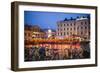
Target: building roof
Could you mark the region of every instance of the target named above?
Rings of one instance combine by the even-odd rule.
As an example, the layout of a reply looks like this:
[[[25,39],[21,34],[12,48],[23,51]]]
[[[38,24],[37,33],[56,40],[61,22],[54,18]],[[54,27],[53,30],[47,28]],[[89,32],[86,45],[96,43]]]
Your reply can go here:
[[[71,17],[70,19],[64,18],[66,19],[56,22],[59,23],[66,22],[70,22],[82,20],[86,20],[90,19],[89,15],[88,17],[81,16],[83,17],[79,17],[75,18]]]
[[[89,19],[85,17],[81,17],[76,19],[77,20],[82,20]]]

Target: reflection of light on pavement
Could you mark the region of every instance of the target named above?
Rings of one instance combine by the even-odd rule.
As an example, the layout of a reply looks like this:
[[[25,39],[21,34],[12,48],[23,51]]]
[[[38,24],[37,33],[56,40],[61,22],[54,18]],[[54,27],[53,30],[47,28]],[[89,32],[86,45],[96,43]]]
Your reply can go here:
[[[32,46],[43,47],[47,47],[51,49],[62,49],[69,48],[67,49],[74,48],[80,48],[80,44],[70,45],[72,44],[37,44]]]

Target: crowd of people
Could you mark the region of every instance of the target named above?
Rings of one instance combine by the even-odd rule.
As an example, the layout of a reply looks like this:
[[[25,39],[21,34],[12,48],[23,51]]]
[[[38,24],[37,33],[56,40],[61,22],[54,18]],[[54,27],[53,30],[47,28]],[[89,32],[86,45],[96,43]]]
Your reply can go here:
[[[26,48],[25,49],[25,54],[24,58],[25,56],[25,61],[36,61],[51,60],[59,60],[74,59],[78,59],[89,58],[90,56],[89,57],[90,53],[85,50],[81,48],[71,48],[59,49],[44,47],[38,47],[32,46],[34,47]]]

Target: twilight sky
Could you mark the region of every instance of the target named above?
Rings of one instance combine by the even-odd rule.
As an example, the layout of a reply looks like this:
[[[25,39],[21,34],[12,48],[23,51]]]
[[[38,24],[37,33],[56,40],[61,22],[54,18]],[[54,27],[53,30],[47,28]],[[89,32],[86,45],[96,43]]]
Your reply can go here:
[[[43,29],[50,28],[55,30],[56,29],[57,21],[60,21],[66,19],[64,18],[70,19],[72,17],[73,18],[77,18],[78,15],[79,17],[82,16],[87,16],[91,14],[86,14],[72,13],[68,13],[54,12],[48,12],[34,11],[24,11],[24,24],[33,25],[37,25],[41,27]]]

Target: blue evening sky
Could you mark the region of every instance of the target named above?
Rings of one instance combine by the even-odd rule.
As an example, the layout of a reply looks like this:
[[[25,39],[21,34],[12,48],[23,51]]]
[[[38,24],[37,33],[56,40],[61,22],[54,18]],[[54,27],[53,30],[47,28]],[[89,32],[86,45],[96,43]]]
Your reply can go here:
[[[90,14],[86,14],[74,13],[68,13],[54,12],[48,12],[34,11],[24,11],[24,24],[33,25],[38,25],[40,28],[45,29],[47,28],[56,29],[57,23],[57,21],[60,21],[66,19],[64,18],[70,19],[72,17],[73,18],[77,18],[78,15],[79,17],[82,16],[87,16]]]

